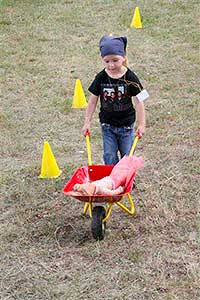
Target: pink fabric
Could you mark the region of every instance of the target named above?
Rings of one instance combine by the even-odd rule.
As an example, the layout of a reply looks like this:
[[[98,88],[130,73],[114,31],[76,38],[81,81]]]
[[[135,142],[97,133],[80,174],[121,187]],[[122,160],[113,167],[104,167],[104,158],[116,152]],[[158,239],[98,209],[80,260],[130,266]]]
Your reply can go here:
[[[143,167],[144,165],[144,161],[143,157],[129,156],[124,156],[114,167],[111,172],[110,176],[113,181],[114,185],[114,189],[118,188],[120,186],[126,187],[127,185],[135,174],[137,170]]]

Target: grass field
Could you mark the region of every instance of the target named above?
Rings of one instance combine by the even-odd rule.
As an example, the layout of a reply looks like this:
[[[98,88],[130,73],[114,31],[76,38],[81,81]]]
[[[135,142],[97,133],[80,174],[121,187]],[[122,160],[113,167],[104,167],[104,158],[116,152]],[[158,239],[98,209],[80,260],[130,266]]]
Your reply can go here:
[[[200,177],[199,158],[200,137],[199,102],[199,63],[200,53],[199,18],[200,8],[199,1],[169,0],[122,1],[116,0],[23,0],[0,0],[0,135],[1,139],[0,156],[0,299],[5,300],[58,300],[103,300],[196,300],[200,298],[200,256],[199,181]],[[136,189],[132,192],[137,214],[132,218],[116,207],[108,221],[105,239],[97,243],[91,236],[90,219],[82,216],[83,205],[79,201],[64,196],[62,189],[77,167],[87,164],[87,155],[84,137],[81,132],[85,110],[71,108],[75,80],[79,77],[88,99],[87,88],[97,72],[103,69],[97,44],[101,35],[111,33],[127,35],[129,65],[141,79],[151,96],[146,103],[147,121],[147,132],[138,144],[137,153],[145,158],[145,168],[138,172]],[[49,142],[62,173],[57,179],[39,179],[44,140]],[[101,135],[96,111],[92,129],[91,143],[93,163],[102,163],[102,152]],[[143,25],[141,30],[129,28],[136,2],[140,9]]]

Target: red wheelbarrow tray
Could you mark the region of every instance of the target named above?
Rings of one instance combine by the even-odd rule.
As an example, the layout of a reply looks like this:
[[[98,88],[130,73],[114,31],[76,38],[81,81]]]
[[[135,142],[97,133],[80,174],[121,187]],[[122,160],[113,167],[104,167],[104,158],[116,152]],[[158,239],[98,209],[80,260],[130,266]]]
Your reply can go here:
[[[124,192],[116,196],[104,195],[83,195],[77,192],[73,191],[73,188],[76,183],[80,184],[88,182],[92,182],[101,179],[106,176],[109,176],[114,166],[115,165],[86,165],[88,166],[83,166],[77,169],[71,178],[66,184],[63,190],[63,191],[66,196],[70,196],[84,202],[95,202],[99,203],[112,202],[119,202],[122,198],[124,196],[131,192],[136,172],[134,173],[133,174],[129,180],[124,188]]]

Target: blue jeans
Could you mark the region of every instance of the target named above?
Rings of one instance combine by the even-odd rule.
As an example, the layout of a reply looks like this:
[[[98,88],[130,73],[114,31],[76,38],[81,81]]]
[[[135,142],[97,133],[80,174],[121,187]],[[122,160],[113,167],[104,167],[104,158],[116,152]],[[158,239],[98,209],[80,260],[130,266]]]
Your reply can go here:
[[[115,164],[126,154],[128,155],[132,146],[134,138],[134,124],[130,125],[131,126],[120,127],[116,127],[106,123],[102,123],[101,126],[102,130],[103,144],[104,153],[103,156],[104,162],[106,165],[110,165]],[[118,155],[118,151],[119,151],[120,157],[120,159]]]

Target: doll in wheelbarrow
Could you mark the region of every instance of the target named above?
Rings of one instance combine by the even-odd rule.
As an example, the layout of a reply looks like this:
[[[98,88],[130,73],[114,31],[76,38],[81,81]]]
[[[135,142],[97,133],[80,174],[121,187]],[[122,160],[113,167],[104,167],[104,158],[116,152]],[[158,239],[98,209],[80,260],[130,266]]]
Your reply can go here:
[[[99,195],[106,196],[113,196],[121,194],[125,191],[125,188],[132,177],[136,172],[139,168],[143,167],[143,158],[134,156],[124,156],[113,168],[109,176],[106,176],[98,180],[92,182],[80,183],[74,184],[73,191],[78,194],[89,196]]]

